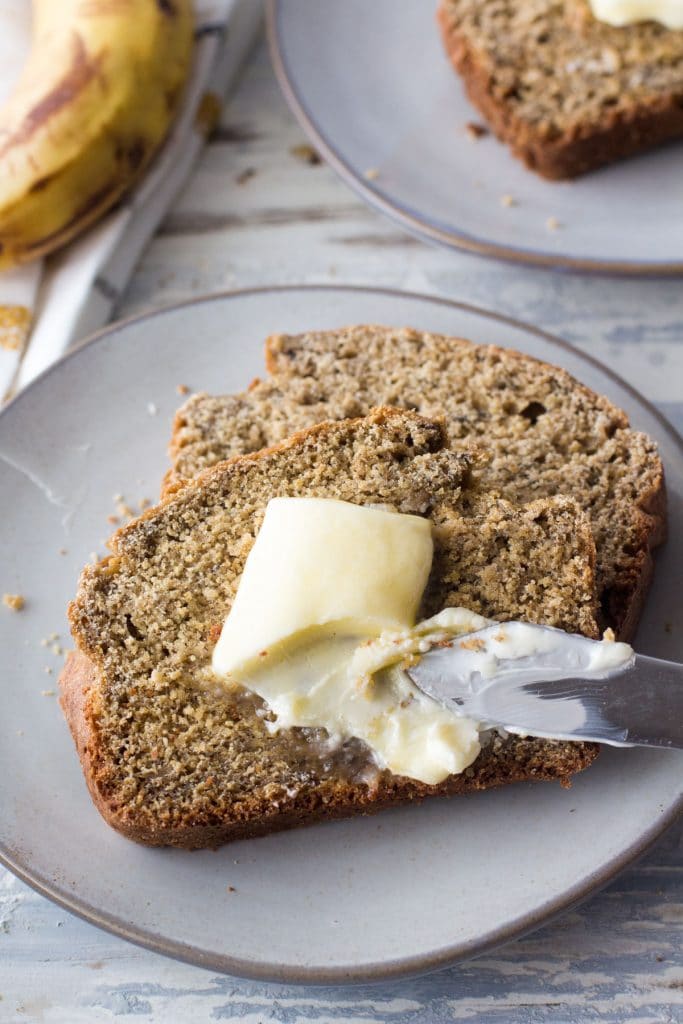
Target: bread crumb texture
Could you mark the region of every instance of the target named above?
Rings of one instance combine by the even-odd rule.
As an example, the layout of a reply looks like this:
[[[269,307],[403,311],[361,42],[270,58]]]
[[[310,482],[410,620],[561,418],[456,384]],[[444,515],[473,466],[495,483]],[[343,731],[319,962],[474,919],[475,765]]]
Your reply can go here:
[[[529,619],[596,636],[593,541],[588,519],[570,498],[534,499],[521,510],[482,487],[483,456],[470,444],[448,446],[442,424],[409,411],[380,409],[367,417],[315,426],[270,449],[212,467],[113,535],[110,558],[85,568],[69,618],[80,653],[69,658],[61,680],[62,700],[94,799],[109,822],[131,837],[150,843],[203,846],[317,819],[373,811],[392,803],[524,779],[567,778],[594,759],[595,747],[517,738],[491,741],[468,771],[434,788],[372,769],[367,751],[355,740],[332,752],[323,730],[267,731],[268,709],[243,691],[227,695],[217,686],[209,666],[214,639],[231,606],[245,562],[271,497],[292,495],[336,498],[430,517],[435,529],[435,557],[422,611],[427,616],[447,605],[464,605],[491,617]]]
[[[5,606],[11,610],[16,612],[20,611],[25,607],[26,601],[24,595],[18,594],[4,593],[2,599]]]
[[[491,457],[481,471],[482,487],[517,505],[562,493],[574,499],[590,518],[597,551],[597,582],[602,627],[611,626],[623,640],[633,633],[652,572],[651,549],[663,540],[665,532],[665,498],[663,470],[654,441],[630,429],[625,413],[576,381],[566,371],[510,350],[408,329],[365,326],[296,336],[276,335],[267,341],[267,365],[272,375],[243,394],[232,396],[194,395],[177,414],[171,449],[173,467],[166,484],[171,488],[220,460],[276,442],[293,431],[323,420],[363,415],[375,405],[389,405],[415,410],[426,416],[443,417],[451,446],[482,446]]]

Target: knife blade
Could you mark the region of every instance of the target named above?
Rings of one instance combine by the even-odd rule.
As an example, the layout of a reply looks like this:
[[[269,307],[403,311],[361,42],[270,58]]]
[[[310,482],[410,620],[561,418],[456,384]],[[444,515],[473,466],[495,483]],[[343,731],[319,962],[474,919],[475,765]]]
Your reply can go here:
[[[628,644],[592,640],[547,627],[518,622],[495,624],[431,649],[407,673],[419,689],[462,716],[478,721],[483,728],[500,728],[511,733],[561,740],[594,741],[616,746],[650,746],[683,749],[683,665],[634,653]]]

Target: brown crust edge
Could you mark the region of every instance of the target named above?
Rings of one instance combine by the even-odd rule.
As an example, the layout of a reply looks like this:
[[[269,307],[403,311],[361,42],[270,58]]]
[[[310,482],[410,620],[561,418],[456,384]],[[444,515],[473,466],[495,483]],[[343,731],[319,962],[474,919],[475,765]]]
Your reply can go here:
[[[177,494],[187,487],[201,484],[224,472],[231,467],[239,467],[297,446],[303,441],[339,428],[343,424],[347,426],[357,425],[367,420],[380,424],[401,419],[409,419],[416,425],[439,428],[439,450],[447,446],[447,439],[444,418],[439,416],[427,416],[411,410],[384,405],[376,405],[363,416],[356,416],[342,420],[326,420],[301,428],[285,438],[259,450],[242,454],[238,454],[207,467],[191,479],[175,479],[172,466],[162,478],[162,489],[159,503],[135,518],[135,522],[152,517]],[[474,444],[463,444],[458,453],[468,459],[471,468],[487,458],[482,448]],[[175,434],[182,423],[182,406],[175,414],[169,451],[174,452]],[[108,543],[110,547],[131,524],[127,524],[116,531]]]
[[[98,785],[99,769],[94,711],[98,689],[98,670],[82,652],[70,652],[59,680],[60,703],[73,738],[92,800],[106,823],[129,839],[150,846],[172,846],[187,849],[214,848],[230,841],[258,837],[286,829],[361,815],[370,815],[388,808],[421,801],[425,798],[470,793],[522,781],[559,781],[564,788],[569,787],[572,775],[589,768],[600,750],[595,744],[572,744],[572,760],[565,758],[557,763],[531,766],[520,760],[517,770],[503,776],[487,768],[471,776],[453,776],[438,786],[432,787],[396,778],[385,783],[376,790],[368,790],[368,797],[359,802],[357,788],[350,787],[333,800],[311,803],[310,797],[291,798],[286,806],[278,806],[265,815],[248,819],[236,819],[219,822],[189,822],[184,826],[157,824],[150,826],[120,814],[115,804]]]
[[[663,544],[667,537],[667,508],[668,502],[664,469],[660,459],[657,487],[641,496],[638,508],[644,517],[641,538],[640,557],[634,582],[628,589],[620,591],[620,600],[615,609],[610,609],[619,623],[618,638],[627,642],[631,641],[635,635],[639,621],[654,574],[655,562],[653,551]]]
[[[605,112],[604,123],[582,125],[555,138],[546,137],[533,125],[517,116],[504,101],[492,94],[491,77],[482,58],[454,24],[446,2],[442,0],[436,14],[447,56],[463,80],[468,97],[485,118],[498,138],[509,145],[514,155],[523,161],[529,169],[550,180],[571,179],[610,163],[626,158],[683,136],[683,98],[674,94],[628,110]]]

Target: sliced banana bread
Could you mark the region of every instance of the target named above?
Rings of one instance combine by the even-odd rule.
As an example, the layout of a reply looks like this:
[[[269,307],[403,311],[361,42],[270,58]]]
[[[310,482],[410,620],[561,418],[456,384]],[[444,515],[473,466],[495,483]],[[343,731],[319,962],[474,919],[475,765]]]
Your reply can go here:
[[[632,636],[653,571],[652,550],[665,535],[665,496],[663,470],[654,441],[630,429],[625,413],[580,384],[565,371],[516,352],[492,346],[476,346],[464,340],[405,329],[361,326],[296,336],[276,335],[267,341],[266,362],[272,377],[255,383],[247,393],[230,397],[193,396],[177,414],[171,446],[173,467],[167,482],[170,487],[196,474],[207,465],[287,436],[292,431],[322,420],[361,415],[377,404],[407,407],[428,416],[445,416],[448,436],[454,445],[477,443],[492,454],[482,473],[484,486],[516,504],[560,493],[572,496],[590,517],[597,547],[597,581],[601,610],[599,624],[612,627],[624,640]]]
[[[652,21],[616,28],[596,20],[585,0],[441,0],[438,18],[447,54],[462,77],[469,97],[498,135],[529,168],[550,179],[570,178],[669,140],[683,137],[683,31],[672,31]]]
[[[331,753],[323,733],[297,729],[270,735],[264,723],[266,711],[257,699],[223,692],[210,673],[211,654],[269,499],[281,495],[332,497],[361,504],[378,503],[432,518],[436,536],[434,564],[424,601],[425,614],[459,603],[501,620],[514,616],[596,636],[592,533],[587,518],[570,499],[540,500],[521,510],[482,492],[472,468],[480,463],[476,451],[448,449],[441,424],[406,411],[376,410],[368,418],[318,425],[272,448],[212,467],[114,535],[109,558],[84,570],[69,616],[78,651],[70,656],[60,680],[61,699],[93,798],[107,822],[129,837],[148,844],[202,847],[326,818],[347,816],[429,796],[475,790],[518,780],[566,780],[593,761],[595,746],[493,736],[471,768],[435,787],[375,770],[364,746],[354,741]]]

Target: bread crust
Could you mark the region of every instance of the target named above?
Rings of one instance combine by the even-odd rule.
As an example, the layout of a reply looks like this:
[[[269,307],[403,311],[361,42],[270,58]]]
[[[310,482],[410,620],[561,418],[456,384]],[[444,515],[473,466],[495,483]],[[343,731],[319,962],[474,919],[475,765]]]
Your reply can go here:
[[[571,776],[589,767],[598,755],[599,747],[591,743],[553,745],[520,739],[510,740],[508,756],[481,754],[472,767],[472,774],[452,776],[435,787],[396,777],[382,777],[376,789],[366,788],[364,797],[359,798],[359,786],[338,783],[329,799],[311,799],[310,794],[299,794],[269,809],[258,807],[248,818],[242,806],[240,816],[217,821],[186,820],[182,825],[166,826],[161,822],[154,827],[126,817],[107,793],[104,773],[97,754],[96,706],[99,682],[98,670],[92,661],[80,651],[69,653],[59,680],[60,703],[76,747],[90,795],[105,821],[128,839],[150,846],[172,846],[187,849],[214,848],[233,840],[254,838],[286,829],[360,815],[370,815],[391,807],[423,801],[426,797],[447,796],[475,792],[521,781],[559,781],[565,788],[571,784]]]
[[[550,180],[572,179],[605,165],[683,137],[683,96],[674,94],[652,98],[647,102],[635,103],[627,109],[605,110],[599,123],[588,121],[554,137],[550,137],[535,125],[517,116],[512,106],[493,92],[490,73],[482,56],[453,22],[447,3],[442,0],[437,12],[437,18],[447,56],[462,78],[469,99],[485,118],[498,138],[509,145],[514,155],[523,161],[528,168]]]
[[[614,594],[614,604],[607,610],[609,618],[613,618],[620,623],[618,639],[629,642],[634,638],[654,574],[655,563],[653,551],[667,539],[667,495],[663,467],[659,476],[659,485],[642,495],[640,507],[644,513],[640,549],[640,557],[630,580],[623,591]]]

